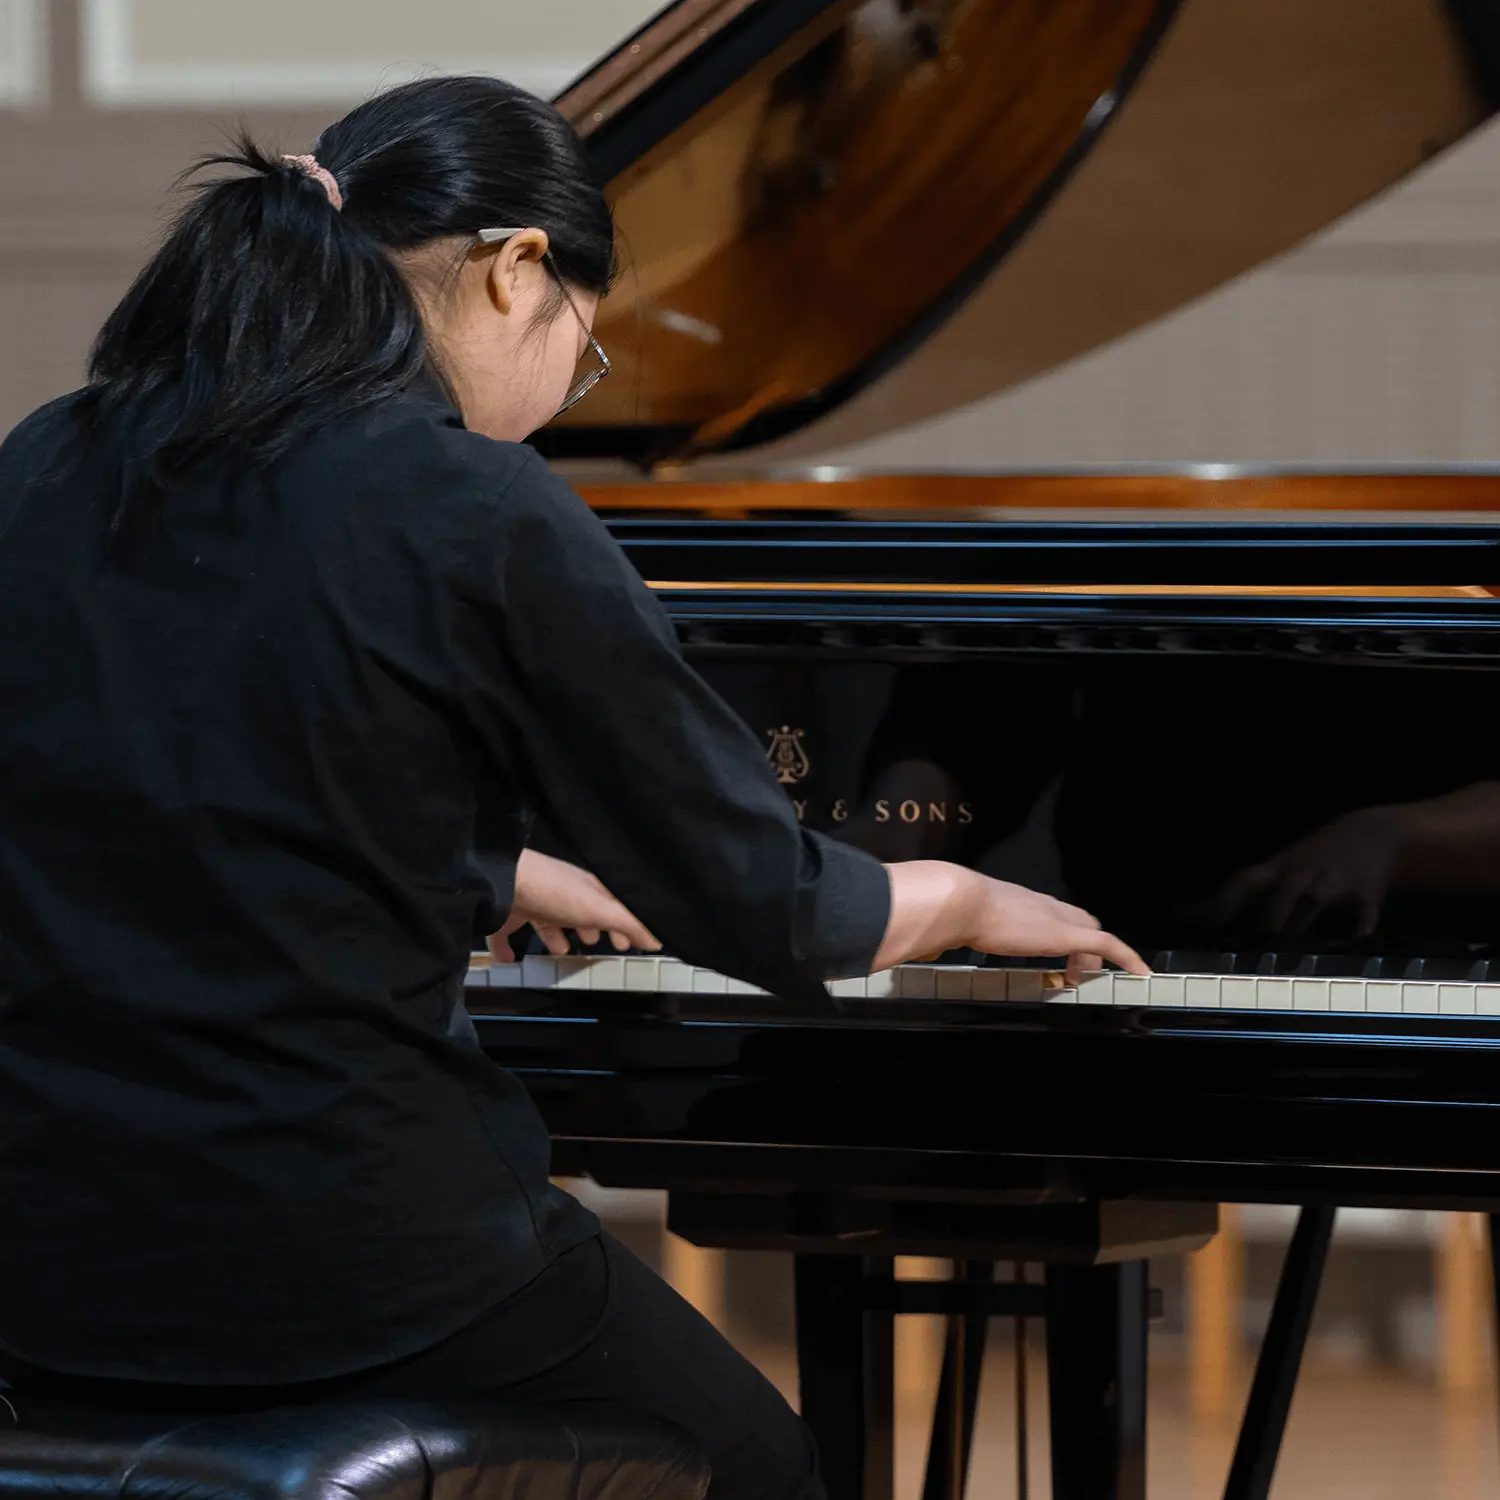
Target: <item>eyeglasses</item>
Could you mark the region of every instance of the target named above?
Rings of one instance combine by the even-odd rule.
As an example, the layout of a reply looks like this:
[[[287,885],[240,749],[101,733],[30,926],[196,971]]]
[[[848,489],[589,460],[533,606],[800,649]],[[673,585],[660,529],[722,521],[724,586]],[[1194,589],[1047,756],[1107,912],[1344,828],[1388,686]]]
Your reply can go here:
[[[571,295],[549,248],[544,254],[544,259],[587,339],[587,346],[597,361],[597,366],[585,372],[577,378],[558,410],[557,416],[567,412],[587,395],[612,370],[611,362],[592,332]],[[524,231],[521,227],[481,229],[477,233],[478,242],[487,245],[500,245]]]

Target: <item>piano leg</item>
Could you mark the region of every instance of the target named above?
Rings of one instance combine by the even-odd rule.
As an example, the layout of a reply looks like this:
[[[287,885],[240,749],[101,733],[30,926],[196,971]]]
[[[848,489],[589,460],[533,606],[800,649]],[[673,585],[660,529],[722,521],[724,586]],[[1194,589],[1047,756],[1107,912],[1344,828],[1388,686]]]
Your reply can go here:
[[[1487,1218],[1488,1246],[1492,1272],[1491,1303],[1492,1313],[1495,1318],[1496,1350],[1500,1354],[1500,1214],[1489,1214]]]
[[[1262,1345],[1225,1491],[1225,1500],[1267,1500],[1334,1227],[1336,1208],[1303,1206],[1285,1258],[1270,1321]]]
[[[1050,1265],[1046,1271],[1048,1368],[1053,1500],[1146,1500],[1146,1410],[1148,1302],[1148,1262],[1137,1260],[1107,1265]]]
[[[872,1296],[872,1282],[894,1283],[894,1260],[806,1254],[795,1256],[796,1335],[801,1411],[818,1445],[821,1471],[829,1500],[892,1500],[894,1479],[894,1318],[891,1294]],[[884,1302],[884,1307],[870,1308],[870,1301]]]
[[[929,1446],[923,1500],[962,1500],[967,1481],[989,1318],[985,1311],[970,1310],[948,1316],[941,1374]],[[954,1275],[971,1284],[991,1282],[994,1278],[994,1263],[986,1261],[954,1262]]]

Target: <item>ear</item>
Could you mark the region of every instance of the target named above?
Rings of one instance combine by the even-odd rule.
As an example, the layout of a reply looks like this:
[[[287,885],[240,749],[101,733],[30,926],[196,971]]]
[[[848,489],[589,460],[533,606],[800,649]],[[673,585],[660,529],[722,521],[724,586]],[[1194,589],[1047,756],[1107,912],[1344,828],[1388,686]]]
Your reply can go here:
[[[510,314],[520,293],[527,267],[540,267],[549,246],[549,238],[546,232],[538,228],[526,228],[497,246],[477,246],[473,254],[489,257],[485,283],[487,296],[495,310],[504,316]]]

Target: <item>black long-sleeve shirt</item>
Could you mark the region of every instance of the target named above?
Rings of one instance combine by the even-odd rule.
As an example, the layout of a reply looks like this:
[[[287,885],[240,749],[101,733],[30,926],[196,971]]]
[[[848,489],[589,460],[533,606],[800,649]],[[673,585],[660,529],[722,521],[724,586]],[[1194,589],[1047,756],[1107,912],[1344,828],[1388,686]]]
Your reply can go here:
[[[753,736],[681,658],[669,622],[595,516],[528,449],[475,436],[426,385],[322,431],[269,470],[245,474],[227,462],[139,506],[114,544],[107,528],[138,433],[110,429],[80,447],[75,397],[44,407],[0,447],[0,1350],[61,1372],[181,1382],[280,1383],[363,1369],[430,1345],[496,1304],[596,1227],[577,1203],[548,1185],[548,1137],[522,1087],[477,1050],[461,1015],[461,982],[474,941],[503,920],[532,809],[681,957],[775,989],[868,970],[889,913],[886,875],[869,856],[801,831]]]

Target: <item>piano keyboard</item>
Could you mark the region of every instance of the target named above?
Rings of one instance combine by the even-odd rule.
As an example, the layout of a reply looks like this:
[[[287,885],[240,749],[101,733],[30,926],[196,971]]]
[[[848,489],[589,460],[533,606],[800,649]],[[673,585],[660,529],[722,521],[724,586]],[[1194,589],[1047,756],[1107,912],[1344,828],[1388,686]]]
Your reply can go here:
[[[1168,1007],[1192,1009],[1411,1015],[1500,1016],[1500,983],[1458,983],[1347,978],[1311,978],[1159,973],[1143,977],[1112,972],[1087,975],[1077,988],[1067,986],[1062,973],[1048,970],[908,964],[871,977],[833,981],[828,988],[836,998],[917,999],[966,1002],[1087,1004],[1125,1008]],[[527,957],[516,963],[493,963],[487,955],[475,954],[469,972],[468,987],[547,989],[706,995],[759,995],[765,990],[670,958],[624,956]]]

